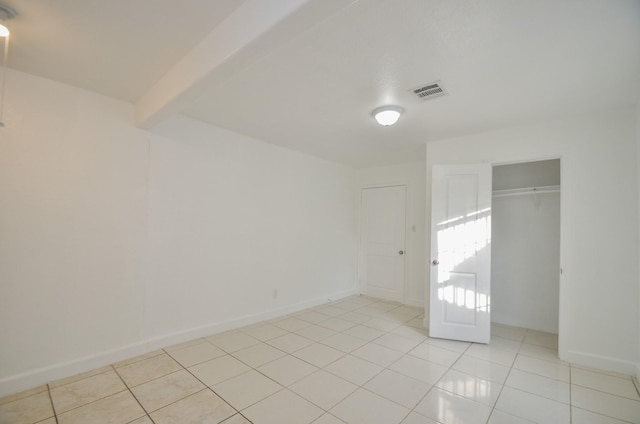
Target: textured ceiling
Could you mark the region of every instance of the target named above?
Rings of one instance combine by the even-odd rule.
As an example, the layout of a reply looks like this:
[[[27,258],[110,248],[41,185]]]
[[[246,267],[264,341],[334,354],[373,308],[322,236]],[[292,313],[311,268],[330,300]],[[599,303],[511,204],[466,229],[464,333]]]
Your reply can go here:
[[[423,159],[427,141],[637,103],[640,91],[640,3],[636,0],[362,0],[345,2],[303,29],[294,31],[281,42],[269,44],[262,54],[244,55],[224,77],[207,80],[179,109],[185,115],[273,143],[353,166],[381,165]],[[189,1],[2,0],[18,10],[9,66],[135,103],[201,39],[242,8],[239,1]],[[383,104],[401,105],[406,111],[396,126],[383,128],[377,125],[369,113]],[[451,95],[421,103],[407,90],[439,79]],[[330,0],[290,0],[324,5]]]

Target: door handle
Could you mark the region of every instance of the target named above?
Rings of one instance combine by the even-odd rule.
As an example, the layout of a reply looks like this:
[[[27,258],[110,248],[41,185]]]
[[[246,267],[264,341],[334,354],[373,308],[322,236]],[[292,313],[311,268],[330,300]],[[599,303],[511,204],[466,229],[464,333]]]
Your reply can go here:
[[[433,265],[435,266],[439,265],[439,261],[436,259],[435,258],[432,262]]]
[[[404,255],[404,251],[402,250],[401,250],[397,253],[400,255]]]

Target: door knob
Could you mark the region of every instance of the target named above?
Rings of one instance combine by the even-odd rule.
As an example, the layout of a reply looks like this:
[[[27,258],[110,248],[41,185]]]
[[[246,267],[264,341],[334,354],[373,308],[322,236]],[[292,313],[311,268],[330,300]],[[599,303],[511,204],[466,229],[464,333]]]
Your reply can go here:
[[[403,255],[404,253],[403,249],[402,251],[401,249],[398,253],[400,254],[398,255]]]
[[[433,265],[435,266],[439,265],[439,261],[436,259],[435,258],[432,262]]]

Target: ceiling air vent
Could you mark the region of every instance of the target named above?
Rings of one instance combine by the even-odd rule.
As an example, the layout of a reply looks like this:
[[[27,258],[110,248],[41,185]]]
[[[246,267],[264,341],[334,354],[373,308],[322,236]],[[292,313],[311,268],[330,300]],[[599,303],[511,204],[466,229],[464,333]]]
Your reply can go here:
[[[424,101],[435,98],[447,95],[448,93],[441,85],[440,80],[432,83],[409,90],[417,96],[419,100]]]

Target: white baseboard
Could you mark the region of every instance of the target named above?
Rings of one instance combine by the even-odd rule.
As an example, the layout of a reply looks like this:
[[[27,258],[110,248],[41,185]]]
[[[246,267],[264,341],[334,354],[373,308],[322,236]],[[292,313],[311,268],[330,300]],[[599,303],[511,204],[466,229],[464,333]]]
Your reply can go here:
[[[635,362],[599,355],[582,352],[573,351],[569,350],[567,354],[566,360],[572,364],[579,365],[591,368],[598,369],[605,371],[610,371],[627,375],[633,375],[637,373],[639,366]]]
[[[59,363],[0,379],[0,397],[8,395],[32,388],[55,380],[71,376],[100,367],[108,365],[165,347],[197,338],[203,337],[285,315],[357,294],[358,290],[352,289],[308,300],[250,315],[239,317],[226,321],[213,323],[147,339],[139,342],[64,362]]]

